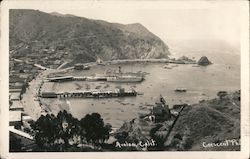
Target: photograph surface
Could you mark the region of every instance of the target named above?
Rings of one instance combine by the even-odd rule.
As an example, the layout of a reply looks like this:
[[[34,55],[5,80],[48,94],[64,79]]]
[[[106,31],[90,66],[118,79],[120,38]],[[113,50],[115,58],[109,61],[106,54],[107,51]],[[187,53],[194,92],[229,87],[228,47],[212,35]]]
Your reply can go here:
[[[106,152],[155,151],[241,151],[241,38],[240,7],[230,3],[208,3],[199,7],[178,7],[174,8],[161,6],[156,3],[150,8],[146,4],[144,8],[137,5],[116,5],[97,4],[75,8],[71,7],[64,8],[49,6],[36,6],[32,8],[12,8],[8,10],[9,18],[9,129],[9,152]]]

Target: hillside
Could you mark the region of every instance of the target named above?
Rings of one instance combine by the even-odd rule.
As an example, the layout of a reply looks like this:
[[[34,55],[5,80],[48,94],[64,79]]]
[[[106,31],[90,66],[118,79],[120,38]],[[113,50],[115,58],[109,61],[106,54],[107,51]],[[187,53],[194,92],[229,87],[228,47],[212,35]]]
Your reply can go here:
[[[215,99],[207,100],[203,100],[196,104],[188,105],[181,111],[180,115],[174,124],[173,120],[163,121],[165,122],[153,123],[149,122],[143,119],[134,119],[129,122],[125,122],[121,128],[117,132],[118,141],[126,141],[130,142],[150,140],[153,137],[157,144],[156,147],[149,147],[149,150],[185,151],[187,150],[196,151],[236,151],[240,150],[240,146],[235,144],[240,141],[240,90],[232,93],[228,93],[224,92]],[[222,143],[224,146],[213,146],[213,143],[218,144]],[[226,141],[229,144],[225,146]],[[173,126],[172,129],[169,127]]]
[[[148,58],[168,58],[169,53],[167,45],[156,36],[139,23],[126,25],[106,22],[105,21],[88,19],[71,15],[65,15],[54,12],[50,14],[35,10],[21,10],[11,9],[9,15],[10,19],[9,23],[10,33],[10,51],[21,54],[24,56],[29,53],[35,53],[33,52],[44,53],[40,50],[50,50],[52,54],[56,54],[65,60],[77,62],[85,62],[96,61],[96,59],[101,58],[102,60],[121,59]]]
[[[219,143],[234,139],[239,140],[240,138],[240,92],[239,91],[232,93],[228,94],[220,98],[216,98],[211,100],[204,100],[197,104],[190,106],[186,107],[181,114],[174,127],[168,139],[173,143],[171,147],[174,150],[186,149],[195,150],[206,150],[204,151],[213,150],[215,151],[220,150],[239,150],[239,146],[229,144],[229,146],[224,146],[204,147],[203,144],[208,145],[208,143]],[[179,140],[173,136],[177,136],[177,133],[183,139]],[[185,146],[181,148],[180,145],[184,145]],[[167,141],[164,143],[167,144]]]

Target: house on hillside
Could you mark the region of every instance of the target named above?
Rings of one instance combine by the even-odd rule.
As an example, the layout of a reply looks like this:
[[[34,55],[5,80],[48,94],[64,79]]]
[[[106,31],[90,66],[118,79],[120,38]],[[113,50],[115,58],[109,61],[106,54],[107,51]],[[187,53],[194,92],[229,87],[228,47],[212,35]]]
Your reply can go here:
[[[103,65],[103,60],[99,58],[97,58],[96,63],[100,65]]]

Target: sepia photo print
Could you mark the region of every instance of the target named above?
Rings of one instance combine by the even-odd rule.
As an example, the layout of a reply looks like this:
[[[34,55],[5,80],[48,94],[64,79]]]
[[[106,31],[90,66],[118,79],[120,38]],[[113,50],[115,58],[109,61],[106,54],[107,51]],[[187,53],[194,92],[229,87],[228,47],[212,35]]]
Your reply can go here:
[[[8,153],[59,152],[107,152],[177,152],[181,151],[196,152],[212,151],[221,152],[242,152],[242,146],[242,119],[241,115],[242,111],[242,58],[245,54],[242,50],[242,36],[241,9],[246,3],[228,2],[207,2],[203,3],[193,2],[173,5],[170,1],[152,3],[152,1],[118,1],[117,3],[108,1],[86,1],[79,5],[65,1],[65,5],[60,7],[54,2],[44,2],[16,6],[8,9],[8,62],[8,118]]]

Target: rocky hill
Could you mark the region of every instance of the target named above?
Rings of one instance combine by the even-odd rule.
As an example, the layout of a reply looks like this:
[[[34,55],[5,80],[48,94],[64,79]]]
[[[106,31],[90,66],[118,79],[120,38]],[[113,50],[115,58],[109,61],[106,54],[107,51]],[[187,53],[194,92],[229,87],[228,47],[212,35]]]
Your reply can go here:
[[[95,61],[99,58],[103,60],[118,59],[150,58],[168,58],[169,53],[167,45],[159,38],[145,28],[145,27],[138,23],[125,25],[98,20],[94,20],[76,16],[59,14],[54,12],[50,14],[35,10],[26,10],[12,9],[9,14],[10,44],[10,50],[18,53],[19,51],[23,53],[23,57],[26,54],[35,52],[42,53],[41,50],[51,50],[52,54],[60,53],[60,57],[65,58],[65,60],[73,60],[75,63],[80,62],[86,62]]]
[[[224,150],[240,150],[240,147],[235,142],[239,142],[240,136],[240,91],[229,93],[222,91],[217,94],[218,98],[207,100],[200,101],[200,103],[188,106],[184,109],[174,127],[168,139],[172,142],[171,147],[174,150],[203,150],[207,151],[211,150],[215,151]],[[180,140],[174,136],[181,136]],[[235,143],[230,143],[234,139]],[[228,141],[228,145],[224,144]],[[218,146],[216,144],[222,144]],[[164,143],[167,144],[167,141]]]
[[[182,110],[178,119],[175,123],[168,121],[153,124],[144,120],[133,119],[133,121],[127,122],[118,130],[118,140],[123,141],[141,141],[153,138],[156,139],[157,147],[149,147],[149,150],[157,150],[180,151],[184,151],[188,150],[195,151],[237,151],[241,149],[239,145],[240,141],[240,91],[232,92],[229,93],[222,91],[217,93],[218,97],[210,100],[203,100],[196,104],[188,105]],[[174,126],[173,127],[170,132],[170,125]],[[154,132],[155,136],[151,134]]]

